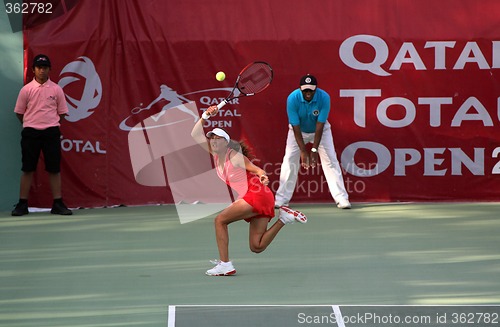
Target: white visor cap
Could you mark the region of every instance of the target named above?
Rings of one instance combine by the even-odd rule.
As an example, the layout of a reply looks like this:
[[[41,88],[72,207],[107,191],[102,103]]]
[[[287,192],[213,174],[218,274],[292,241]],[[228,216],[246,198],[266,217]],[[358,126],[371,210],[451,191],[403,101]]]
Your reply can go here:
[[[228,143],[230,142],[230,138],[229,134],[222,129],[218,128],[216,128],[206,133],[206,137],[209,138],[213,135],[218,135],[216,136],[223,137]]]

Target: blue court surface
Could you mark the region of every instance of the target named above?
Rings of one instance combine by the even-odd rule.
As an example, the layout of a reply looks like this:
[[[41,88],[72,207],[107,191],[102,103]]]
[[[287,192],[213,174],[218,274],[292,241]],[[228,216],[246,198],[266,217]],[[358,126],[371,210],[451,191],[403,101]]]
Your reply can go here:
[[[218,258],[213,227],[213,216],[185,224],[180,223],[174,205],[76,210],[73,216],[57,216],[42,212],[12,218],[9,212],[0,213],[0,326],[13,327],[69,326],[73,327],[156,326],[340,326],[449,326],[500,326],[497,306],[500,302],[500,203],[358,204],[354,203],[352,210],[341,210],[330,204],[291,205],[307,214],[310,222],[285,226],[268,249],[259,255],[248,249],[248,223],[240,222],[230,225],[230,254],[238,273],[230,277],[208,277],[204,272],[212,266],[208,260]],[[391,314],[400,318],[421,316],[416,321],[387,321]]]

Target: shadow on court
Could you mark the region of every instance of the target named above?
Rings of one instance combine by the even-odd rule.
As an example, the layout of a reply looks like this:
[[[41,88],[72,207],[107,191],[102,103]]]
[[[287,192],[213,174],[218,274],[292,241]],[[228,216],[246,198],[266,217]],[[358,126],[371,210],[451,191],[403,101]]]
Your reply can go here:
[[[22,217],[11,217],[5,212],[0,217],[0,325],[12,327],[45,326],[167,326],[169,307],[175,306],[180,310],[185,305],[325,305],[331,314],[333,305],[483,305],[500,303],[500,237],[499,203],[475,203],[471,204],[355,204],[353,210],[340,210],[330,205],[297,205],[293,207],[307,214],[310,221],[305,225],[297,224],[285,226],[271,246],[262,254],[252,254],[248,248],[248,226],[244,221],[230,225],[230,254],[238,273],[232,277],[208,277],[203,273],[212,266],[208,261],[217,257],[211,217],[186,224],[179,224],[174,206],[161,206],[79,210],[71,217],[54,216],[46,213],[35,213]],[[204,308],[211,314],[221,317],[230,309]],[[190,326],[210,326],[193,314]],[[297,326],[297,313],[287,310],[283,319],[292,319]],[[278,326],[281,322],[264,322],[252,326]],[[273,311],[265,307],[263,315],[273,316]],[[178,310],[179,326],[186,317]],[[348,313],[350,307],[339,306],[342,311]]]

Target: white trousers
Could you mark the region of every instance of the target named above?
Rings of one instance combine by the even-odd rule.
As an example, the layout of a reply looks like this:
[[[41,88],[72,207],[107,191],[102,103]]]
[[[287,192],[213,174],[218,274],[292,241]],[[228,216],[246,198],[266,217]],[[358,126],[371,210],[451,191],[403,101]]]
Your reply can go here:
[[[342,200],[348,200],[348,194],[345,188],[341,168],[336,155],[330,123],[325,123],[321,140],[317,150],[321,161],[321,166],[327,182],[329,190],[336,203],[338,203]],[[281,205],[288,204],[293,195],[297,181],[300,164],[300,149],[296,141],[292,127],[289,127],[286,144],[285,153],[282,164],[280,174],[280,184],[275,196],[276,201],[276,205]],[[313,143],[314,139],[315,133],[301,133],[305,144]]]

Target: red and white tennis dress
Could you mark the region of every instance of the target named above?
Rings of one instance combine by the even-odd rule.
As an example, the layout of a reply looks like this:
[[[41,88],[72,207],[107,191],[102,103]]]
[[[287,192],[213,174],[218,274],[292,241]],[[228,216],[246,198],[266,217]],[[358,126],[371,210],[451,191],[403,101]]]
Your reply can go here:
[[[234,166],[229,157],[237,152],[231,148],[227,150],[223,170],[221,171],[218,164],[219,157],[214,153],[214,158],[217,174],[221,180],[222,180],[234,190],[238,195],[238,199],[242,199],[253,207],[253,211],[257,214],[252,218],[267,218],[271,219],[275,216],[274,205],[274,196],[271,190],[260,182],[259,177],[247,171],[246,169]],[[249,219],[244,219],[248,222],[249,222]]]

